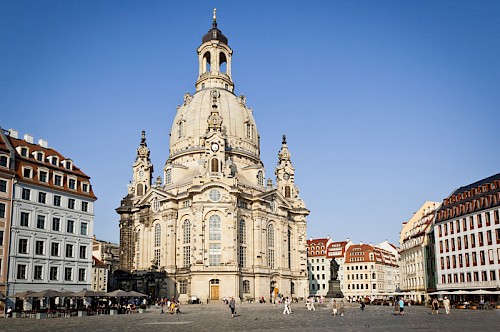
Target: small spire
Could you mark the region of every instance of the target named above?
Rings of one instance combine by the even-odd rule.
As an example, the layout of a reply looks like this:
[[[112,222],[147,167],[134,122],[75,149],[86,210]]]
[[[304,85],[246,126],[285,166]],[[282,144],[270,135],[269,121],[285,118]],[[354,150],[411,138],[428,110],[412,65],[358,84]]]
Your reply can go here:
[[[282,138],[282,144],[286,144],[286,135],[283,135]]]
[[[217,20],[216,13],[217,9],[215,7],[213,10],[213,27],[216,28],[217,26]]]
[[[147,146],[146,141],[145,130],[142,130],[141,141],[140,145],[143,146]]]

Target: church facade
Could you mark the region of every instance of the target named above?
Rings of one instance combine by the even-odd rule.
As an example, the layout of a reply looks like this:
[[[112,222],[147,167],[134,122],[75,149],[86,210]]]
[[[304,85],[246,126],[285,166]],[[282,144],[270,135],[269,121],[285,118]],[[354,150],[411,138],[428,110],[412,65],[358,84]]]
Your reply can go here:
[[[252,109],[248,107],[244,96],[235,96],[231,72],[232,52],[227,39],[217,27],[215,13],[212,27],[202,39],[202,44],[198,49],[199,73],[194,94],[185,93],[183,105],[179,106],[170,131],[170,153],[163,169],[163,176],[154,180],[152,164],[144,130],[133,166],[133,179],[121,204],[116,210],[120,217],[121,271],[130,275],[128,287],[147,293],[154,298],[175,297],[184,302],[195,296],[202,301],[234,296],[243,300],[266,298],[279,294],[300,298],[308,295],[306,236],[306,217],[310,214],[300,196],[294,178],[295,173],[285,135],[278,156],[278,163],[274,171],[275,181],[266,178],[264,166],[260,158],[260,140]]]

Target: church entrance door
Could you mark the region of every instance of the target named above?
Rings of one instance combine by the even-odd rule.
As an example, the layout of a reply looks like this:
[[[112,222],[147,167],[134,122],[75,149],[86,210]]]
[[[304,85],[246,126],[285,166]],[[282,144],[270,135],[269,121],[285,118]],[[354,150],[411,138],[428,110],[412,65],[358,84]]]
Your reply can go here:
[[[211,300],[218,300],[219,298],[219,286],[217,285],[211,285]]]

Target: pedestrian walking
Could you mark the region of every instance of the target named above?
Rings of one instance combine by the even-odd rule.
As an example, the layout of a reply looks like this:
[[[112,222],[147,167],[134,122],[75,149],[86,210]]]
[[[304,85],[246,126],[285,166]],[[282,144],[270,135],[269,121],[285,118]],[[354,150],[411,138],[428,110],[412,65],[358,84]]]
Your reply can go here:
[[[315,299],[316,298],[312,297],[310,299],[310,310],[314,311],[316,310],[314,305]]]
[[[236,305],[234,297],[231,297],[230,301],[229,302],[229,307],[231,310],[231,315],[233,319],[234,317],[236,312],[235,311],[235,305]]]
[[[290,302],[287,296],[284,301],[284,309],[283,314],[291,314],[290,306]]]
[[[344,305],[343,300],[340,300],[339,307],[339,312],[340,316],[344,316]]]
[[[400,298],[399,303],[399,315],[405,315],[404,308],[404,302],[403,298]]]
[[[365,303],[363,299],[361,302],[360,308],[362,312],[363,310],[364,312],[365,307]]]
[[[434,298],[431,304],[432,314],[432,315],[437,314],[437,315],[439,314],[438,310],[439,306],[439,304],[436,298]]]
[[[443,305],[445,309],[446,314],[450,314],[450,310],[451,304],[449,299],[445,296],[443,301]]]
[[[337,307],[337,303],[336,300],[333,300],[332,303],[332,315],[337,315],[337,311],[338,311]]]

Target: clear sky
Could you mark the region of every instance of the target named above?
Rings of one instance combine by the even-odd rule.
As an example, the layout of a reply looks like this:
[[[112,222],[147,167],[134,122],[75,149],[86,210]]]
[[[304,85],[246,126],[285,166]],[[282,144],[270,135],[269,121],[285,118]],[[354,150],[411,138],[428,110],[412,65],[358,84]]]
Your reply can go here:
[[[397,242],[401,225],[427,200],[441,201],[454,189],[500,172],[500,1],[338,1],[221,1],[1,0],[0,8],[0,126],[48,140],[49,145],[71,159],[89,176],[98,200],[95,205],[95,233],[98,239],[119,242],[118,216],[114,210],[126,194],[141,133],[145,129],[156,176],[160,175],[169,153],[169,133],[176,110],[186,91],[193,93],[198,71],[196,50],[211,25],[213,7],[217,7],[218,26],[227,37],[234,52],[232,71],[237,95],[244,94],[253,110],[261,138],[261,154],[268,176],[273,178],[282,134],[287,135],[300,193],[311,213],[308,219],[308,237],[332,236],[337,241],[348,237],[357,242]]]

